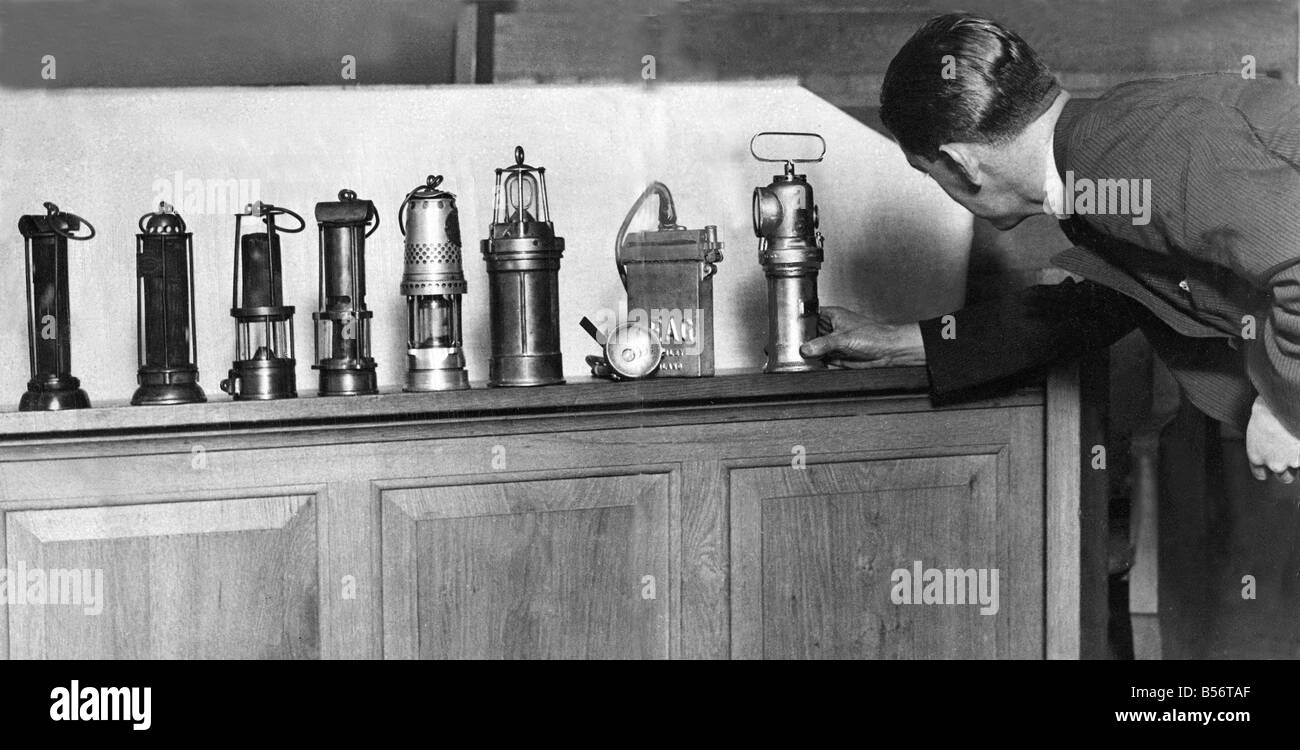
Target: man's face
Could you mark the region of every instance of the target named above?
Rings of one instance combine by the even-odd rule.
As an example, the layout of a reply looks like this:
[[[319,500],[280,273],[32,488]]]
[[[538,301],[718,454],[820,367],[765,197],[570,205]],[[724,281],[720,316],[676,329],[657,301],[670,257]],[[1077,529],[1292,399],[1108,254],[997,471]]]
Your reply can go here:
[[[1009,181],[1004,180],[984,169],[980,169],[978,177],[980,184],[976,184],[965,174],[951,157],[941,152],[938,159],[932,160],[913,153],[906,153],[907,162],[914,168],[932,178],[951,198],[976,216],[987,220],[1000,230],[1012,229],[1035,211],[1026,212],[1026,207],[1018,192]]]

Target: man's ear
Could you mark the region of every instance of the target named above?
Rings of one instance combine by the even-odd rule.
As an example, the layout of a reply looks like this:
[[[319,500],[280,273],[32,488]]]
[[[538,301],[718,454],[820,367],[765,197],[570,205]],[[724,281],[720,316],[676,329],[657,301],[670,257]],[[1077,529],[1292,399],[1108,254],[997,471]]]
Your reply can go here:
[[[973,191],[978,191],[984,181],[984,175],[980,158],[968,144],[959,144],[947,144],[939,146],[940,154],[940,160],[947,162],[948,167],[967,182]]]

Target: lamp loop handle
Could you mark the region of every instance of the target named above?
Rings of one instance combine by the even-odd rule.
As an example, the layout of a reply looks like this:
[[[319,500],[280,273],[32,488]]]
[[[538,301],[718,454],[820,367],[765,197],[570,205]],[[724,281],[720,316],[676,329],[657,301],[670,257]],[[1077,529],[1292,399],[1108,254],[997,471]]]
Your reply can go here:
[[[93,238],[97,234],[94,226],[88,221],[77,215],[61,211],[57,205],[51,202],[45,202],[42,206],[46,209],[48,217],[61,216],[70,219],[69,223],[77,222],[85,225],[90,233],[83,235],[76,235],[62,229],[55,223],[51,223],[51,231],[60,236],[73,241],[85,241]]]
[[[368,238],[380,227],[380,215],[373,205],[371,202],[365,222],[367,225],[373,217],[375,224],[363,237]],[[341,202],[349,202],[358,200],[356,192],[350,189],[344,188],[338,193],[338,197]]]
[[[297,213],[289,209],[271,204],[264,204],[263,222],[269,223],[272,217],[278,215],[286,215],[291,216],[299,222],[298,228],[276,227],[277,231],[287,233],[299,233],[305,229],[305,220]]]
[[[366,220],[367,224],[372,216],[375,222],[374,226],[364,235],[367,239],[380,227],[380,215],[371,202],[370,210]]]
[[[438,189],[443,180],[443,176],[439,175],[428,175],[425,184],[418,186],[410,191],[404,198],[399,208],[399,228],[403,236],[405,236],[404,215],[405,209],[412,199],[416,198],[427,197],[443,192]]]

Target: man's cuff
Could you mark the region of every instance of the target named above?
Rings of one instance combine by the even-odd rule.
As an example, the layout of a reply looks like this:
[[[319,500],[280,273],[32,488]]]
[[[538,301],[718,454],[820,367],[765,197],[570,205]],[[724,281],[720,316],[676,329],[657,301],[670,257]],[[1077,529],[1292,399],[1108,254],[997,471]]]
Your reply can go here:
[[[957,319],[953,313],[935,318],[923,320],[918,323],[922,337],[930,383],[930,398],[935,405],[942,405],[971,399],[979,395],[973,391],[986,384],[976,375],[984,370],[979,364],[985,355],[965,342],[959,343],[955,335]]]
[[[1300,437],[1300,362],[1286,359],[1284,365],[1295,370],[1294,372],[1280,372],[1280,368],[1274,365],[1266,338],[1261,338],[1250,345],[1247,363],[1248,377],[1262,399],[1280,423],[1294,436]],[[1282,355],[1272,354],[1278,358]]]

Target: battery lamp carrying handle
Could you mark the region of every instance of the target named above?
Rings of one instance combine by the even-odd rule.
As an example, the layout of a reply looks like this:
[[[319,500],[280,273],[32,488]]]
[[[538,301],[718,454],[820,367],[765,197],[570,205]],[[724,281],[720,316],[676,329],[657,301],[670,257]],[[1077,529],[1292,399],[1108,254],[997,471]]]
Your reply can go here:
[[[659,201],[658,222],[660,231],[679,229],[675,207],[671,193],[666,185],[656,180],[650,184],[637,199],[625,217],[617,234],[615,248],[615,261],[622,283],[626,288],[626,265],[622,257],[622,249],[627,231],[633,219],[651,196],[658,195]]]
[[[752,137],[749,146],[751,155],[760,162],[784,163],[792,170],[795,163],[815,163],[823,161],[826,151],[826,141],[820,134],[805,132],[773,131],[765,131],[756,134]],[[769,158],[761,156],[755,151],[755,142],[762,136],[786,136],[791,137],[814,138],[821,144],[821,151],[816,158]]]

